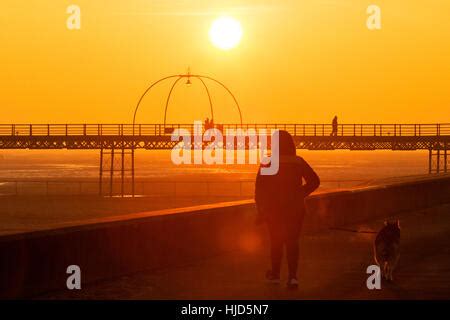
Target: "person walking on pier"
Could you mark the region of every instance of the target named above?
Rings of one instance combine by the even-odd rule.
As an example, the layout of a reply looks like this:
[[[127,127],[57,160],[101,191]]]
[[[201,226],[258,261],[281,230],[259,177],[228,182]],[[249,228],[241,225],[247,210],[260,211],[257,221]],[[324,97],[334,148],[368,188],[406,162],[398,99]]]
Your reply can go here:
[[[292,136],[286,131],[279,131],[279,172],[275,175],[262,175],[260,169],[257,175],[255,189],[255,198],[258,214],[257,223],[265,222],[269,228],[270,242],[271,268],[266,274],[266,281],[279,284],[281,263],[284,247],[286,247],[286,252],[289,272],[287,285],[289,289],[298,287],[297,273],[299,252],[299,237],[306,209],[304,202],[305,197],[318,188],[320,183],[319,177],[304,159],[296,155],[296,149]],[[304,185],[302,178],[306,181]]]
[[[335,116],[332,121],[332,129],[331,136],[337,136],[338,130],[338,120],[337,116]]]

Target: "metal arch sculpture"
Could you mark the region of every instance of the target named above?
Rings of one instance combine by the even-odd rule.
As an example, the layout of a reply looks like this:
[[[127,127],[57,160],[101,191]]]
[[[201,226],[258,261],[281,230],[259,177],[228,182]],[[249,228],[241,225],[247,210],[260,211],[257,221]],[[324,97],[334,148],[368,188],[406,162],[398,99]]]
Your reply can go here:
[[[190,72],[186,73],[188,74],[171,75],[160,79],[150,85],[144,92],[141,96],[135,108],[133,118],[133,136],[135,131],[135,126],[136,116],[140,105],[143,99],[146,95],[153,87],[162,82],[169,79],[176,78],[172,85],[166,100],[164,116],[164,128],[166,124],[167,112],[170,101],[171,96],[176,86],[181,79],[187,78],[187,84],[190,84],[190,79],[193,78],[198,79],[202,84],[208,97],[212,119],[214,118],[214,114],[213,105],[210,92],[208,87],[204,79],[213,81],[218,84],[225,89],[232,98],[238,110],[240,119],[240,123],[242,126],[242,115],[240,107],[238,102],[236,98],[229,88],[219,81],[213,78],[212,77],[194,74],[190,74]]]

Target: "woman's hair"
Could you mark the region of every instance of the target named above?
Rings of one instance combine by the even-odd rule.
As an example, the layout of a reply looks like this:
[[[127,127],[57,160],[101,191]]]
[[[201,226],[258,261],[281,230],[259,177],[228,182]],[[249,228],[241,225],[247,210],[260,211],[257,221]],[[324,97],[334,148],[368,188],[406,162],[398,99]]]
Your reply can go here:
[[[284,130],[278,130],[279,142],[279,153],[280,155],[291,156],[295,156],[296,154],[296,149],[294,141],[290,133]],[[276,133],[275,131],[274,136]]]

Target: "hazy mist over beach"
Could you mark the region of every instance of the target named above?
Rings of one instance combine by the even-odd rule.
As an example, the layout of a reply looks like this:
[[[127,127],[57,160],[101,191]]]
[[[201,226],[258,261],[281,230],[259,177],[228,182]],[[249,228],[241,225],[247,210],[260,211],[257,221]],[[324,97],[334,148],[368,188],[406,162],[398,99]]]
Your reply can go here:
[[[313,165],[323,180],[366,180],[390,177],[423,174],[427,173],[428,154],[424,151],[411,151],[405,152],[383,151],[308,151],[301,150],[296,153],[303,157]],[[98,178],[99,151],[53,150],[47,151],[13,150],[0,151],[0,178],[16,179],[20,180],[24,179],[69,178]],[[183,178],[193,180],[200,180],[205,178],[217,180],[241,179],[246,180],[255,178],[257,165],[175,165],[171,162],[170,151],[137,151],[136,156],[136,174],[138,178],[165,179],[176,179]]]

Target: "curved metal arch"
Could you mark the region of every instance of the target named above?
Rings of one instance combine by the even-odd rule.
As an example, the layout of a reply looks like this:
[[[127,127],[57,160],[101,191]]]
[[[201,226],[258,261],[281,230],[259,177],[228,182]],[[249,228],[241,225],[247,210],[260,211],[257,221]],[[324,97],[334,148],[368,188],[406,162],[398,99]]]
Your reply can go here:
[[[174,88],[180,79],[186,77],[191,78],[195,78],[201,81],[205,89],[206,93],[208,97],[211,114],[211,119],[215,118],[214,117],[214,114],[212,100],[209,89],[208,88],[205,82],[200,77],[191,75],[180,75],[180,76],[174,83],[171,88],[167,98],[165,107],[164,116],[164,128],[166,124],[167,114],[168,108],[171,96],[174,89]]]
[[[157,81],[151,84],[144,92],[141,96],[135,108],[133,118],[133,134],[134,136],[135,123],[137,112],[139,108],[140,104],[145,96],[154,86],[163,81],[171,78],[178,77],[182,77],[179,75],[172,75],[160,79]]]
[[[166,119],[168,107],[172,93],[174,89],[177,84],[183,77],[181,76],[177,78],[171,87],[171,88],[167,97],[165,106],[164,117],[164,128],[166,124]]]
[[[163,81],[172,78],[179,77],[172,86],[166,101],[164,121],[164,127],[166,122],[166,115],[171,94],[174,88],[180,79],[185,77],[190,78],[195,78],[199,79],[202,83],[207,93],[210,105],[212,119],[214,116],[211,96],[207,86],[203,79],[207,79],[215,82],[221,86],[230,94],[234,101],[239,113],[240,121],[241,126],[243,122],[242,117],[242,113],[238,102],[235,96],[227,86],[221,82],[213,78],[208,76],[186,74],[184,75],[172,75],[162,78],[155,82],[150,85],[144,92],[140,98],[135,108],[133,116],[133,136],[135,131],[135,123],[137,112],[139,109],[140,104],[146,95],[154,86]]]
[[[209,90],[207,86],[201,77],[197,78],[201,81],[204,87],[208,97],[209,101],[210,108],[211,114],[211,119],[214,119],[214,114],[213,109],[212,100]]]
[[[208,79],[217,83],[220,85],[230,94],[234,101],[239,113],[240,121],[241,126],[243,123],[241,110],[238,102],[236,98],[232,92],[221,82],[215,79],[208,76],[205,76],[197,75],[197,77],[202,78]]]

